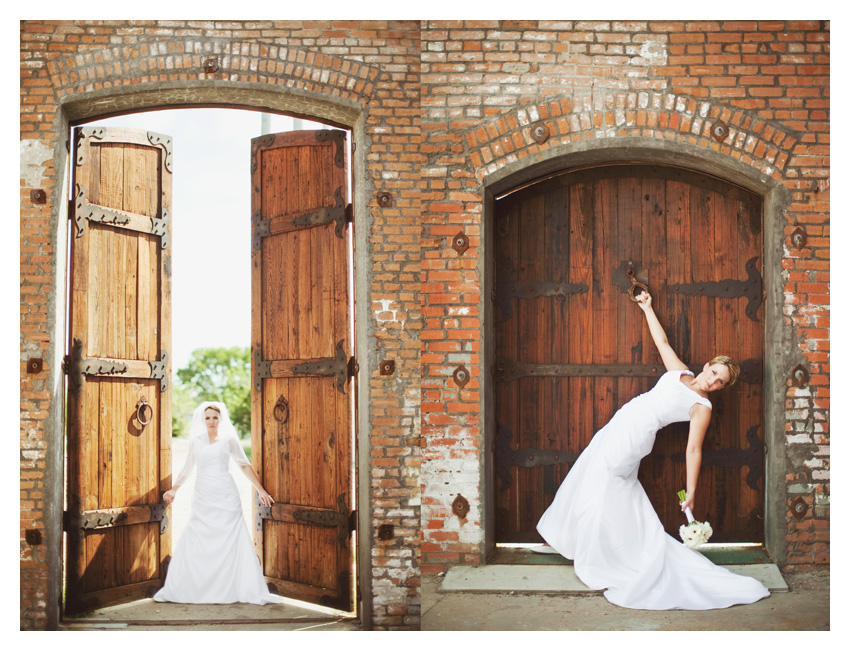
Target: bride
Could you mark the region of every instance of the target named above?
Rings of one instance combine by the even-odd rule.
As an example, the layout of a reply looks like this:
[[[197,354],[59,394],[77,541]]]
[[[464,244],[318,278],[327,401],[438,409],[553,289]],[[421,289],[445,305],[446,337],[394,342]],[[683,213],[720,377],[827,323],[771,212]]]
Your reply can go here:
[[[709,394],[735,383],[740,368],[727,356],[719,356],[707,363],[696,377],[673,351],[652,307],[650,294],[643,292],[637,300],[645,315],[651,335],[667,371],[652,390],[631,400],[596,434],[571,469],[536,528],[553,551],[573,560],[576,574],[589,588],[603,590],[606,598],[614,604],[629,608],[658,610],[677,609],[704,610],[755,602],[770,594],[758,580],[736,574],[714,564],[697,551],[686,547],[666,533],[637,477],[640,460],[651,452],[657,431],[673,422],[690,421],[686,453],[686,498],[681,504],[682,510],[693,506],[701,460],[702,443],[712,415]],[[671,485],[671,496],[677,492]]]
[[[232,603],[237,602],[257,604],[280,603],[283,598],[269,593],[246,524],[238,491],[228,466],[230,458],[239,466],[257,491],[262,504],[270,506],[274,501],[261,485],[241,446],[224,404],[219,402],[204,402],[193,412],[188,455],[184,466],[170,490],[164,494],[165,503],[172,504],[180,486],[184,484],[193,470],[197,469],[191,515],[179,541],[168,569],[164,587],[153,596],[156,601],[186,603]]]

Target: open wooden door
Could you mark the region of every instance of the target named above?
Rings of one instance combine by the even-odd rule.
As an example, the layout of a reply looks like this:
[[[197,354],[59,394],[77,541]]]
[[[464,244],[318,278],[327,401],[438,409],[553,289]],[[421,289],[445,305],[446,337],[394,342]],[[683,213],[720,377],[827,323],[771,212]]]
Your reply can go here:
[[[349,248],[345,132],[324,129],[263,136],[252,141],[252,376],[252,459],[255,471],[276,502],[271,508],[256,505],[256,546],[267,581],[278,594],[353,612],[353,549],[352,404],[354,365],[349,310]]]
[[[631,398],[650,389],[664,371],[641,311],[629,298],[630,271],[650,288],[655,309],[677,354],[697,373],[717,353],[729,354],[742,364],[741,378],[733,388],[712,393],[713,417],[705,441],[694,515],[712,522],[715,542],[762,542],[764,538],[763,362],[761,197],[703,174],[659,166],[617,165],[562,174],[520,190],[498,201],[495,214],[496,451],[496,542],[539,542],[536,525],[572,465],[596,432]],[[639,478],[667,531],[676,538],[683,520],[675,493],[686,486],[684,454],[689,425],[680,422],[661,430],[652,453],[642,462]]]
[[[69,352],[64,365],[68,375],[67,500],[65,516],[67,585],[65,611],[67,615],[149,595],[163,583],[171,542],[167,509],[161,498],[171,481],[171,418],[168,352],[170,348],[170,278],[171,138],[153,133],[128,129],[80,128],[75,129],[74,197],[71,207],[71,242]]]

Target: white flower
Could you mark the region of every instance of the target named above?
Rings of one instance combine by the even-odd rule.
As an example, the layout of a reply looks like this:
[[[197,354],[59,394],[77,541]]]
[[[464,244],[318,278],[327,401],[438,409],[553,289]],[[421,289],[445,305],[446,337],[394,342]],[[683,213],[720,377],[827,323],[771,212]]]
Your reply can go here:
[[[713,533],[713,530],[708,522],[693,522],[686,525],[681,525],[679,532],[682,539],[685,545],[691,548],[695,548],[708,541]]]

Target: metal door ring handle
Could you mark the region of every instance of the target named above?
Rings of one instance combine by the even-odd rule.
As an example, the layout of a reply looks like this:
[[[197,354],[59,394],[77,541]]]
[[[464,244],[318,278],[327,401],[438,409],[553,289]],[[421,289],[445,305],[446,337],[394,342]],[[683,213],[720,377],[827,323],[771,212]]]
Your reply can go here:
[[[136,408],[136,416],[143,429],[152,421],[154,413],[152,407],[144,396],[142,396],[137,403]],[[149,412],[149,416],[146,420],[143,416],[143,412],[146,407]]]
[[[278,399],[273,410],[273,416],[276,422],[280,424],[286,423],[289,414],[288,403],[284,396],[282,394]]]
[[[645,292],[648,293],[647,287],[641,283],[636,282],[629,288],[629,296],[632,301],[637,303],[636,290],[638,294]]]
[[[646,292],[648,295],[648,289],[646,285],[637,281],[635,277],[634,269],[630,266],[627,272],[627,274],[631,282],[631,286],[628,291],[629,296],[632,301],[636,303],[638,302],[636,295],[636,290],[640,290],[638,293]]]

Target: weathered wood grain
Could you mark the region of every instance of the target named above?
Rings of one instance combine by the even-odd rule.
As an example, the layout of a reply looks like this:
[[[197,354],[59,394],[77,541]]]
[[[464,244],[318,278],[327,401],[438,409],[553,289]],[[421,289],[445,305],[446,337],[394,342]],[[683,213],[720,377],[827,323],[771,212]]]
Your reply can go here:
[[[740,359],[763,357],[763,324],[745,316],[746,299],[718,299],[667,290],[673,284],[747,277],[744,266],[751,257],[761,256],[761,201],[757,196],[718,180],[683,170],[644,166],[612,166],[564,174],[527,187],[498,202],[494,220],[497,293],[506,279],[585,283],[590,291],[561,297],[518,298],[496,295],[496,357],[530,363],[557,365],[661,365],[641,312],[621,288],[624,264],[633,261],[636,271],[647,274],[654,306],[675,349],[687,364],[698,369],[718,352]],[[623,376],[618,378],[567,376],[525,377],[496,383],[495,414],[499,432],[511,434],[510,448],[580,452],[621,405],[654,385],[656,378]],[[749,469],[706,463],[701,473],[695,511],[712,520],[716,540],[762,541],[763,533],[755,522],[764,494],[762,485],[756,491],[745,482]],[[569,468],[567,463],[554,466],[510,467],[507,487],[496,472],[496,533],[498,542],[539,540],[534,527]],[[682,520],[674,495],[685,483],[685,464],[671,458],[684,452],[688,424],[677,424],[659,432],[653,453],[642,463],[640,477],[666,529],[675,534]],[[713,394],[714,416],[703,448],[708,451],[747,449],[747,431],[761,421],[763,408],[762,384],[740,383],[730,391]],[[507,318],[499,306],[510,305]]]
[[[349,238],[336,235],[336,224],[297,221],[305,215],[335,205],[346,186],[345,168],[335,166],[336,142],[318,140],[314,132],[295,132],[254,140],[251,210],[269,225],[252,254],[252,343],[256,364],[268,364],[268,376],[257,381],[258,393],[252,397],[252,442],[255,447],[254,466],[262,482],[275,499],[275,519],[264,519],[254,541],[266,576],[285,595],[318,603],[332,603],[351,610],[350,587],[341,590],[340,575],[352,572],[351,546],[347,529],[340,544],[337,528],[320,527],[288,516],[301,509],[336,509],[339,495],[345,495],[350,508],[352,494],[351,401],[353,382],[345,382],[345,394],[337,390],[337,377],[298,371],[301,364],[336,358],[337,342],[343,341],[347,356],[352,351],[349,294]],[[287,401],[285,422],[277,422],[274,409],[279,400]]]
[[[161,352],[170,350],[170,248],[162,249],[160,237],[131,228],[90,221],[79,237],[71,230],[71,294],[69,340],[80,339],[83,357],[120,360],[129,368],[124,375],[86,375],[78,391],[69,391],[68,466],[68,499],[69,521],[82,511],[141,508],[160,503],[162,492],[170,487],[170,451],[171,429],[170,388],[162,392],[160,382],[149,378],[151,361],[159,361]],[[170,533],[160,534],[160,524],[131,518],[122,526],[104,530],[67,531],[67,612],[147,595],[151,582],[162,582],[161,566],[170,553]],[[88,200],[104,207],[150,217],[170,208],[170,174],[162,170],[163,149],[148,142],[146,132],[106,130],[103,138],[85,138],[82,142],[82,164],[74,166],[74,182],[85,186]],[[143,396],[152,410],[151,422],[142,428],[135,409]],[[123,136],[136,144],[121,141]]]

